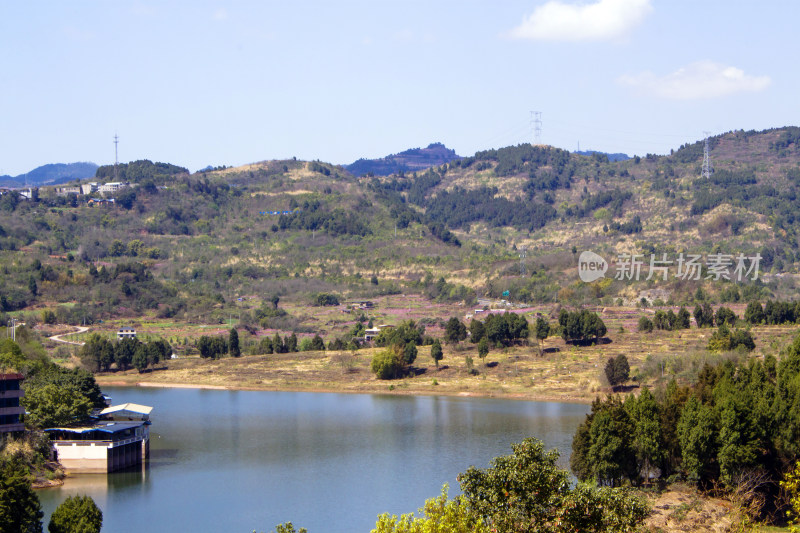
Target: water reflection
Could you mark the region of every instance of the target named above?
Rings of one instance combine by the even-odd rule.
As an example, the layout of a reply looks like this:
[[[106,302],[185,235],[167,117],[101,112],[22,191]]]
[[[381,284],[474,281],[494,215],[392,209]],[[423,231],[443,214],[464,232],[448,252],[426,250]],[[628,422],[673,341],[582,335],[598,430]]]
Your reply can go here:
[[[562,464],[567,462],[572,434],[589,408],[583,405],[506,401],[470,398],[223,391],[180,389],[109,389],[118,402],[129,401],[154,406],[150,467],[140,471],[70,478],[63,488],[39,492],[47,513],[70,494],[86,493],[95,498],[105,515],[104,531],[123,532],[132,531],[268,531],[278,523],[290,520],[314,533],[369,531],[381,512],[403,513],[416,510],[428,498],[438,494],[444,482],[451,484],[451,494],[457,490],[456,476],[471,465],[486,466],[493,457],[510,452],[510,444],[534,435],[562,452]]]

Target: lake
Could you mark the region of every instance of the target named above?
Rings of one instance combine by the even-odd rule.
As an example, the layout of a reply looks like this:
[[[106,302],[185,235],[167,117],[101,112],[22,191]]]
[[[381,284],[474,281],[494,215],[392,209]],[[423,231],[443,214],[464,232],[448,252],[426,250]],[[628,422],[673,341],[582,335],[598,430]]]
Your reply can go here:
[[[451,496],[459,491],[456,476],[472,465],[485,468],[493,457],[510,453],[510,445],[532,435],[562,453],[561,465],[567,467],[572,435],[589,410],[589,405],[438,396],[373,395],[186,389],[104,387],[116,404],[132,402],[153,406],[151,433],[151,457],[147,468],[106,475],[79,475],[69,478],[63,487],[37,491],[45,514],[45,530],[53,509],[71,494],[89,494],[104,513],[103,532],[118,533],[149,531],[236,532],[269,532],[278,524],[289,520],[312,533],[369,532],[381,512],[400,514],[418,510],[427,498],[439,495],[443,484],[449,482]]]

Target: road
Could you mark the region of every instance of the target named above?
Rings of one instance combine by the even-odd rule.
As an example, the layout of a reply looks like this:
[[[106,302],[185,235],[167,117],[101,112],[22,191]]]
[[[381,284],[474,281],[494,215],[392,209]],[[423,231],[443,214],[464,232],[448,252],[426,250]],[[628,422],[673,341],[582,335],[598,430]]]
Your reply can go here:
[[[81,326],[76,326],[77,330],[78,331],[56,335],[49,337],[50,340],[57,342],[80,346],[82,346],[86,343],[82,342],[72,341],[62,339],[63,336],[83,333],[89,330],[89,328]]]

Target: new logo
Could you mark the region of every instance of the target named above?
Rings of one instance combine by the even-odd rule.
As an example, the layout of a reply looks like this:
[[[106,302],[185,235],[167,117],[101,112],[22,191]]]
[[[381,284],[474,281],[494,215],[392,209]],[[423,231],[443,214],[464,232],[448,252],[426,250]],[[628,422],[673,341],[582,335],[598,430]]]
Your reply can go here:
[[[588,283],[604,277],[605,274],[608,269],[608,264],[604,258],[593,252],[589,251],[585,251],[580,254],[578,269],[580,279],[584,282]]]

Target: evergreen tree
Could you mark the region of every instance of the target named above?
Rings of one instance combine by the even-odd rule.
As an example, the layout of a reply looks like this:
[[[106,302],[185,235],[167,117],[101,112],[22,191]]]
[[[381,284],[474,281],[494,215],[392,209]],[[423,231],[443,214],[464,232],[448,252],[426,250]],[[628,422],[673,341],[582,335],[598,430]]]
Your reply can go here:
[[[42,522],[43,514],[41,510],[39,499],[31,487],[31,480],[27,468],[21,460],[14,458],[0,458],[0,531],[4,532],[37,533],[42,533]]]
[[[443,358],[443,351],[440,343],[438,338],[431,347],[431,356],[435,362],[437,369],[439,368],[439,363]]]
[[[539,344],[540,357],[543,353],[543,341],[549,336],[550,332],[550,327],[549,323],[546,318],[542,317],[538,317],[536,321],[535,328],[535,334]]]
[[[470,342],[474,343],[478,343],[485,335],[485,330],[483,322],[473,318],[470,323],[469,329],[470,333]]]
[[[71,496],[55,509],[51,517],[48,527],[49,533],[100,533],[103,519],[102,513],[90,496]]]
[[[445,331],[445,342],[448,344],[456,344],[467,337],[467,328],[457,317],[451,317],[446,324]]]
[[[403,358],[405,365],[411,365],[415,361],[417,354],[417,346],[415,342],[409,341],[405,346],[403,350]]]
[[[661,462],[663,451],[661,447],[661,431],[659,408],[654,396],[650,392],[646,385],[637,399],[630,395],[625,403],[633,424],[633,446],[640,472],[644,478],[645,482],[649,482],[654,468]]]
[[[235,328],[231,328],[229,333],[228,348],[229,354],[233,357],[238,357],[241,355],[238,332]]]
[[[479,357],[483,360],[485,365],[485,359],[489,352],[489,346],[488,342],[487,337],[483,337],[478,344],[478,353]]]
[[[313,338],[311,342],[311,350],[324,351],[325,347],[324,340],[317,333]],[[343,349],[342,347],[338,349]]]

